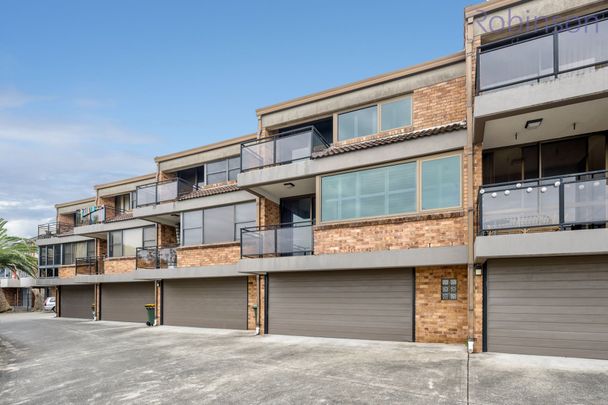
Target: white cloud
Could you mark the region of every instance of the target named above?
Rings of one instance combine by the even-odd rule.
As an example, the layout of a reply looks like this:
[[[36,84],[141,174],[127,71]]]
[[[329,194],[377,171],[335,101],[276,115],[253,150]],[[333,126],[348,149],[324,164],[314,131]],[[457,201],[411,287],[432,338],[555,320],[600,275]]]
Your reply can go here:
[[[43,99],[43,97],[29,95],[15,89],[0,89],[0,109],[16,108],[21,107],[31,102],[38,100]]]
[[[49,222],[53,220],[53,218],[45,217],[38,217],[40,218],[35,218],[19,219],[9,220],[6,225],[7,230],[9,235],[29,238],[30,237],[36,236],[37,230],[37,225],[40,224]]]
[[[110,120],[97,118],[51,119],[38,117],[29,113],[27,119],[18,117],[19,110],[15,113],[5,109],[0,115],[0,217],[8,220],[9,231],[19,236],[35,236],[38,224],[47,222],[55,216],[54,204],[94,196],[94,185],[122,178],[149,173],[155,170],[153,145],[157,146],[159,140],[154,136],[133,131]],[[3,105],[17,106],[29,102],[24,94],[20,100],[17,91],[10,97],[0,91],[0,110]]]

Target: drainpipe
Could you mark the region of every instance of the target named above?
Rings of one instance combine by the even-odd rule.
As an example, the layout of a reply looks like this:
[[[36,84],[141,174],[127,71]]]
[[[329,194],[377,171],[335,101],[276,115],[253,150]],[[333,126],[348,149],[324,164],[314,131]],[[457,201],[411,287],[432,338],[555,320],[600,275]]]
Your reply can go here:
[[[467,277],[468,293],[467,298],[468,342],[467,346],[469,353],[473,351],[475,340],[475,284],[474,251],[475,232],[474,225],[474,157],[473,142],[474,138],[473,105],[473,59],[475,56],[475,51],[473,45],[474,36],[473,27],[473,18],[468,18],[465,22],[465,51],[466,77],[465,81],[466,93],[467,146],[466,144],[465,153],[467,160],[467,269]]]

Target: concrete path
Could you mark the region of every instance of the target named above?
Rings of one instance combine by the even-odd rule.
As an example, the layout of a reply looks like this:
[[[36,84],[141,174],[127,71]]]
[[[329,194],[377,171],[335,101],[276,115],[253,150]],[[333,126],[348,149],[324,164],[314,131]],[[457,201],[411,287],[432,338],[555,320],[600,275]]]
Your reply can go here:
[[[0,403],[144,403],[148,404],[184,402],[234,404],[238,403],[309,404],[346,403],[350,404],[391,403],[399,404],[534,403],[604,403],[608,381],[608,362],[517,356],[479,355],[471,356],[470,367],[464,346],[419,344],[276,336],[256,337],[247,332],[171,327],[148,328],[143,325],[102,321],[98,322],[54,318],[49,314],[0,314]],[[537,359],[555,359],[550,365]]]

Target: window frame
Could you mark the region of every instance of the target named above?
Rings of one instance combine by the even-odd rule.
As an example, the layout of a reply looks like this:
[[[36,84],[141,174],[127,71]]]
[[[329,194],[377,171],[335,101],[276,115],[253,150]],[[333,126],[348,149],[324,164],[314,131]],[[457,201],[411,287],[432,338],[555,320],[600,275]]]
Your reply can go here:
[[[458,301],[458,291],[459,285],[457,277],[442,277],[440,284],[440,300],[448,302],[453,301]],[[447,282],[446,285],[448,287],[448,291],[444,293],[443,289],[444,285],[444,282]],[[444,294],[448,294],[446,298],[444,298]],[[451,298],[452,294],[454,294],[454,298]],[[452,291],[452,287],[454,287],[454,291]]]
[[[450,154],[435,156],[424,158],[419,159],[419,170],[418,174],[419,186],[418,194],[419,202],[419,209],[421,213],[437,212],[440,211],[451,210],[463,207],[463,158],[462,153],[458,154]],[[455,155],[459,157],[459,202],[456,206],[444,207],[428,209],[422,209],[422,199],[423,195],[422,190],[423,183],[422,182],[422,166],[423,162],[425,162],[455,157]]]
[[[194,185],[203,186],[218,184],[224,183],[230,181],[234,181],[237,179],[231,180],[229,178],[231,171],[235,171],[240,174],[240,168],[241,164],[240,155],[233,155],[224,158],[216,159],[209,161],[203,163],[198,165],[186,168],[181,169],[176,171],[176,175],[181,171],[192,169],[197,169],[203,166],[203,171],[202,180],[199,176],[198,170],[195,170],[195,181]],[[223,161],[227,162],[225,170],[210,173],[207,165],[215,163]],[[219,174],[224,172],[225,176],[225,180],[219,182],[209,183],[208,180],[209,174]],[[230,168],[230,160],[234,160],[239,163],[237,168]]]
[[[144,234],[144,228],[154,228],[155,232],[156,242],[155,247],[158,246],[158,229],[156,225],[149,225],[147,226],[117,230],[113,231],[109,231],[107,236],[108,244],[108,258],[133,258],[136,256],[124,256],[124,237],[123,232],[126,230],[138,229],[141,233],[141,246],[135,248],[140,248],[145,247]],[[114,254],[114,246],[118,245],[113,242],[112,234],[116,233],[120,233],[121,237],[120,246],[121,254],[118,256]]]
[[[238,205],[254,204],[257,212],[257,201],[253,200],[251,201],[247,201],[230,204],[221,205],[208,207],[194,210],[186,211],[180,213],[180,247],[189,247],[209,245],[216,245],[240,242],[240,233],[237,234],[238,225],[248,224],[251,223],[251,226],[256,226],[258,222],[257,214],[254,221],[237,221],[237,214],[236,210]],[[205,240],[205,211],[211,209],[220,208],[223,207],[232,207],[233,211],[233,230],[234,240],[229,241],[206,243]],[[201,226],[185,228],[184,225],[184,214],[189,212],[201,212]],[[201,235],[201,244],[192,244],[184,245],[184,230],[200,229]]]
[[[463,208],[464,200],[464,184],[463,177],[464,171],[463,166],[464,162],[462,150],[449,152],[397,161],[377,165],[362,167],[316,176],[316,193],[318,197],[316,200],[316,208],[317,215],[315,221],[316,224],[334,224],[369,221],[372,220],[407,217],[411,217],[423,214],[429,214],[455,210]],[[405,164],[412,162],[416,162],[416,210],[412,212],[374,216],[334,220],[323,220],[322,205],[323,198],[322,193],[322,182],[323,178],[348,173],[361,171],[383,167]],[[422,209],[422,162],[427,161],[453,157],[455,156],[459,157],[459,205],[455,206],[430,209]]]
[[[333,119],[334,123],[333,128],[333,142],[336,143],[350,141],[363,138],[385,132],[403,128],[408,128],[413,126],[413,119],[414,107],[413,92],[412,92],[388,98],[375,102],[362,105],[357,107],[339,111],[333,114]],[[339,139],[339,116],[345,114],[356,111],[365,109],[376,105],[376,132],[364,136],[348,138],[343,140]],[[382,105],[410,98],[410,121],[408,125],[382,130]]]

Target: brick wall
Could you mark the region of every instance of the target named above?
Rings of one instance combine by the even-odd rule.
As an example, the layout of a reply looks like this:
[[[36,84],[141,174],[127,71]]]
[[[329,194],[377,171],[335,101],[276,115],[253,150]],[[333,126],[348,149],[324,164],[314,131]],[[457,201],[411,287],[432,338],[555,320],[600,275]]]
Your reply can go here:
[[[253,276],[248,276],[248,330],[255,330],[256,326],[256,321],[255,317],[254,306],[257,302],[257,291],[256,276],[252,275]],[[264,276],[260,276],[260,303],[258,308],[258,312],[260,317],[260,334],[264,334],[265,307],[264,304]]]
[[[219,244],[183,247],[176,248],[177,258],[177,267],[192,267],[213,265],[232,264],[240,260],[240,242],[231,242],[224,244]]]
[[[71,212],[70,214],[58,214],[57,217],[57,222],[64,224],[71,228],[75,225],[74,220],[74,216]],[[63,228],[61,233],[65,233]]]
[[[75,266],[60,266],[58,270],[59,278],[68,278],[75,277],[76,273],[76,271]]]
[[[134,271],[136,267],[136,259],[133,257],[118,257],[114,258],[106,258],[104,261],[104,274],[112,274],[123,273],[127,272]]]
[[[467,266],[442,266],[440,267],[422,267],[416,269],[416,341],[431,343],[465,343],[467,339]],[[441,300],[441,278],[456,278],[458,282],[457,300]]]
[[[98,239],[96,243],[96,251],[97,256],[100,256],[105,257],[107,254],[107,242],[106,240]]]
[[[3,291],[8,303],[11,307],[17,306],[19,305],[18,298],[18,289],[16,288],[3,288],[2,291]]]
[[[413,126],[415,130],[438,126],[458,121],[462,121],[466,119],[466,98],[465,77],[463,76],[451,80],[426,87],[414,90],[412,99],[413,119]]]
[[[169,246],[177,244],[177,239],[176,228],[172,226],[160,224],[157,227],[157,240],[159,246]]]
[[[259,214],[260,216],[258,221],[260,226],[280,224],[280,209],[279,205],[268,199],[264,198],[259,198]]]
[[[475,327],[474,336],[475,340],[474,347],[474,353],[482,352],[483,346],[483,276],[475,276],[475,293],[474,300],[475,322]]]
[[[314,230],[314,248],[315,254],[329,254],[353,252],[361,252],[429,247],[465,245],[466,239],[466,218],[463,210],[450,212],[383,219],[352,222],[339,224],[317,225]]]

